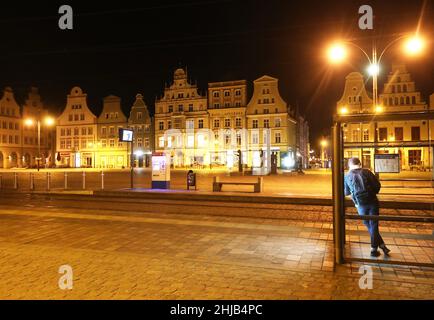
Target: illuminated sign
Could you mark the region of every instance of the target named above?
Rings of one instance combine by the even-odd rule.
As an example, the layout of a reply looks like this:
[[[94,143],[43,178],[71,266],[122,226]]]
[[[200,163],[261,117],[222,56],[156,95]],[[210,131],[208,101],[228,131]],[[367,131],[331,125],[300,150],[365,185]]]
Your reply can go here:
[[[374,171],[377,173],[399,173],[400,171],[400,161],[399,154],[375,154],[374,157]]]
[[[162,153],[154,153],[152,156],[152,189],[170,189],[170,155]]]
[[[129,129],[125,129],[121,128],[119,130],[119,141],[124,142],[132,142],[133,140],[133,130]]]

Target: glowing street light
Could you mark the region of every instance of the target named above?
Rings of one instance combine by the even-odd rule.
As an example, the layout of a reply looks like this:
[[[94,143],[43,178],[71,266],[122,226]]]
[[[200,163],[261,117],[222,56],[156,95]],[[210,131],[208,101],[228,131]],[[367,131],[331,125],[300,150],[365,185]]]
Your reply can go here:
[[[347,51],[344,45],[339,43],[336,43],[329,47],[329,48],[327,53],[329,61],[334,64],[340,63],[345,59],[347,55]]]
[[[29,118],[30,119],[25,119],[24,122],[25,125],[28,126],[33,126],[34,124],[34,120]]]
[[[369,75],[372,76],[378,76],[379,74],[380,68],[378,64],[370,64],[367,69]]]
[[[33,126],[36,121],[37,126],[38,136],[38,157],[36,158],[37,162],[37,169],[39,172],[39,163],[41,159],[40,145],[41,143],[41,120],[39,119],[35,120],[31,118],[28,118],[24,120],[24,124],[27,126]],[[55,122],[54,118],[48,116],[43,119],[44,124],[47,126],[53,126]]]
[[[425,42],[421,37],[417,36],[413,36],[404,43],[404,50],[407,54],[412,56],[420,54],[423,50],[425,46]]]
[[[384,110],[382,105],[377,105],[375,108],[375,112],[378,113],[384,112],[382,111]]]
[[[44,120],[45,125],[49,126],[53,126],[55,122],[54,118],[50,117],[47,116]]]
[[[345,106],[341,107],[339,110],[339,114],[347,114],[348,112],[348,108]]]

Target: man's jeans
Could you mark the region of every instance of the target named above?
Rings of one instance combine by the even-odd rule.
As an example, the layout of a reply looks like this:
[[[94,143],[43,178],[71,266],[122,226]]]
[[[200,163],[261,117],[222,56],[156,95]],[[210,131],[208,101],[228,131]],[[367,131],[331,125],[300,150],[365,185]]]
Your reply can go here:
[[[363,222],[367,227],[370,234],[371,240],[371,248],[377,249],[380,245],[385,244],[379,232],[379,222],[375,220],[363,220]],[[358,205],[357,210],[360,215],[364,215],[379,216],[379,204],[377,200],[371,204],[363,205]]]

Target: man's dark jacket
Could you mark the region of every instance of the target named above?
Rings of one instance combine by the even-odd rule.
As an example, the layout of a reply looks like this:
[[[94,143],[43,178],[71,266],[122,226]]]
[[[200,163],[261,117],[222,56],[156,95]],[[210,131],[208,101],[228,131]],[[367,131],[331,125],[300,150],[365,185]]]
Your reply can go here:
[[[346,196],[351,195],[353,200],[356,205],[362,205],[371,204],[378,200],[376,196],[380,191],[381,185],[376,176],[368,169],[361,168],[359,169],[354,169],[349,171],[345,177],[344,190]]]

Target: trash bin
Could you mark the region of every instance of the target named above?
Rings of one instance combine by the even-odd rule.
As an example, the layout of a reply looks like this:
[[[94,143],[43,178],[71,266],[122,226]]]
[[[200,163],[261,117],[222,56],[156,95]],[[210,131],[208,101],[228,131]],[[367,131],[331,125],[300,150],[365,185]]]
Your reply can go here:
[[[196,181],[196,173],[193,172],[193,170],[189,170],[187,174],[187,190],[190,190],[190,187],[194,187],[196,191],[197,190]]]

